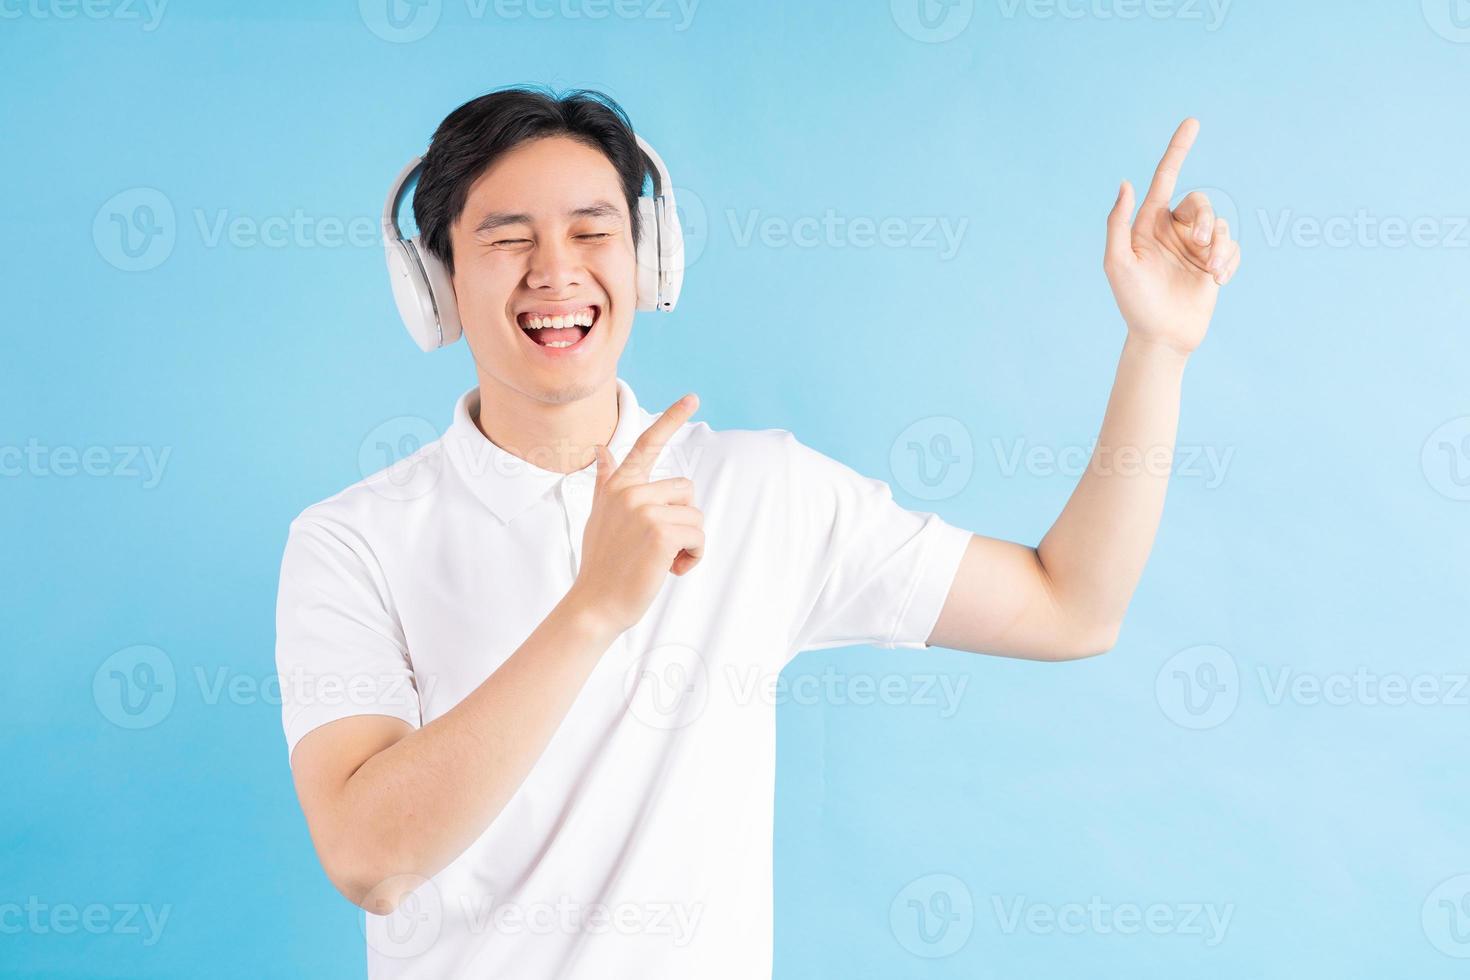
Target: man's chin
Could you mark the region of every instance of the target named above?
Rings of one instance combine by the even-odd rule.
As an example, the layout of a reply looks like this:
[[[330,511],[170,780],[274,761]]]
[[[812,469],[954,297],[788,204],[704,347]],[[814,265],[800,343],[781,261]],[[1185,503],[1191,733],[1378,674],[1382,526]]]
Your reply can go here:
[[[545,372],[536,372],[530,376],[502,378],[508,384],[532,400],[547,405],[561,405],[584,400],[603,390],[608,380],[600,372],[596,374],[586,369],[571,371],[564,369]]]
[[[583,380],[574,380],[552,387],[543,387],[538,394],[538,399],[548,404],[564,404],[583,400],[593,395],[602,386]]]

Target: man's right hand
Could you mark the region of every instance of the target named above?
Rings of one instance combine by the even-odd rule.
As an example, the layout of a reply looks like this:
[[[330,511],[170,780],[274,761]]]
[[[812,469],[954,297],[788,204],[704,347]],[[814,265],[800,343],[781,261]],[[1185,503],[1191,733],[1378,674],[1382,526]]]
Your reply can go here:
[[[683,575],[696,566],[704,552],[703,514],[693,506],[693,481],[681,476],[649,482],[649,475],[666,442],[698,407],[698,398],[690,393],[675,402],[641,435],[621,465],[616,466],[606,446],[596,446],[596,487],[584,534],[582,562],[569,597],[620,632],[636,624],[656,596],[667,574]]]

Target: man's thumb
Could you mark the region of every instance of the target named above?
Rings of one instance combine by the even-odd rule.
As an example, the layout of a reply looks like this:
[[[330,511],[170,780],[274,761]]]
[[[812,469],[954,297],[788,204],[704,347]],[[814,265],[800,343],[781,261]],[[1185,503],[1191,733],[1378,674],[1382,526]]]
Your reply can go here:
[[[1129,259],[1133,258],[1131,239],[1131,225],[1134,202],[1134,193],[1131,183],[1125,180],[1121,184],[1118,196],[1107,220],[1106,256],[1110,265],[1116,265],[1120,268],[1124,267]]]

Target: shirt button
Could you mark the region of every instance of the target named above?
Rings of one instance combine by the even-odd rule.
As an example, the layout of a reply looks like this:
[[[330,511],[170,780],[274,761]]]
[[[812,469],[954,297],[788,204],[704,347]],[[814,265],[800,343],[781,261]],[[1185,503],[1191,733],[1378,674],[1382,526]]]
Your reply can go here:
[[[565,492],[569,498],[584,501],[590,497],[592,488],[592,481],[581,474],[571,474],[566,479],[564,486]]]

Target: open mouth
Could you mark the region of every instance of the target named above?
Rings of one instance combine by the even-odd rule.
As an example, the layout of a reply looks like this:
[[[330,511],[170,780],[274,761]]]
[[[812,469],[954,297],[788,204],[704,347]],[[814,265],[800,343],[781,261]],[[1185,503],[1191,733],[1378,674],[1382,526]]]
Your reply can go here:
[[[550,351],[565,351],[577,348],[596,326],[600,317],[600,306],[588,306],[578,309],[556,314],[537,312],[526,312],[518,315],[517,321],[522,331],[537,345]]]

